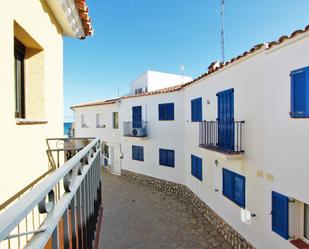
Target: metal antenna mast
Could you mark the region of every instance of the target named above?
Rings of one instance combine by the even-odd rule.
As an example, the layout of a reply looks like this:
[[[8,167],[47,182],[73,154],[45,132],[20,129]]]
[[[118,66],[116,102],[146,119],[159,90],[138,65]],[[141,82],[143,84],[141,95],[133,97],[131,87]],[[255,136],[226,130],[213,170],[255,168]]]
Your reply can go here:
[[[221,12],[220,10],[221,18],[221,48],[222,62],[226,61],[225,60],[225,45],[224,28],[224,0],[221,0]]]

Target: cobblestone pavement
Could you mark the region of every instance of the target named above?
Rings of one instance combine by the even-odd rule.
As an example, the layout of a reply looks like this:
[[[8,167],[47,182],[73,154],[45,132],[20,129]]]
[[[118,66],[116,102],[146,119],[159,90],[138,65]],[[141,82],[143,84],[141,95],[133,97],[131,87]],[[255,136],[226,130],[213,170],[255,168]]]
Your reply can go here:
[[[103,223],[101,228],[100,243],[99,249],[167,249],[171,248],[188,249],[210,249],[216,248],[228,249],[233,247],[220,235],[189,201],[178,199],[176,194],[168,193],[164,193],[152,188],[138,184],[132,183],[122,179],[121,177],[112,175],[104,171],[103,176]]]

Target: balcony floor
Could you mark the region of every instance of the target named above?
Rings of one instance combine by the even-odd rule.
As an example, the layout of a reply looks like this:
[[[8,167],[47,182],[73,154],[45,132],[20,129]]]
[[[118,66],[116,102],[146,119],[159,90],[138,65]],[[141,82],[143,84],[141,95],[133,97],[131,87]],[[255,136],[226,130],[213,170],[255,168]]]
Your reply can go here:
[[[152,188],[138,184],[132,183],[122,179],[121,177],[112,175],[104,171],[103,174],[103,221],[101,231],[99,248],[108,249],[152,249],[165,248],[201,249],[205,248],[210,249],[217,248],[228,249],[233,247],[223,238],[189,201],[177,199],[177,195],[170,193],[164,193]]]

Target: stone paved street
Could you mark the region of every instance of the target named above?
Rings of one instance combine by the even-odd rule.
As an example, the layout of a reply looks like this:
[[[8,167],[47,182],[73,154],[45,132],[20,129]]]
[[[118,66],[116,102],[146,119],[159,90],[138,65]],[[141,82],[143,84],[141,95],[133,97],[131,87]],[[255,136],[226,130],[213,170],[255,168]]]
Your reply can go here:
[[[208,248],[206,249],[218,248],[227,249],[232,247],[190,203],[184,200],[179,200],[175,194],[161,192],[155,189],[126,181],[120,177],[111,175],[105,171],[103,173],[103,222],[101,230],[100,243],[100,248],[107,249],[156,249],[160,248],[199,249]]]

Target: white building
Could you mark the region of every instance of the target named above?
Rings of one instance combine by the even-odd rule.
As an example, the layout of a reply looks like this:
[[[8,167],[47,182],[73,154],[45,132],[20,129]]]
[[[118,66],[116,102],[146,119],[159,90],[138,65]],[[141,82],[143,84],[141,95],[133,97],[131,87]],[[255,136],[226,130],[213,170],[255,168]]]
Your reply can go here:
[[[307,155],[309,146],[309,25],[303,30],[296,31],[289,36],[283,36],[277,41],[259,45],[223,64],[213,63],[205,74],[185,84],[145,93],[122,97],[116,101],[105,101],[82,105],[74,106],[77,136],[99,136],[108,143],[116,143],[120,151],[116,158],[110,159],[111,167],[118,173],[129,171],[185,185],[212,210],[236,231],[240,236],[257,248],[294,248],[305,243],[309,244],[309,201],[308,186],[309,172]],[[102,112],[106,113],[107,123],[106,128],[96,128],[96,115]],[[119,113],[119,129],[112,129],[111,124],[114,111]],[[118,158],[120,162],[115,168],[113,164]],[[235,243],[238,248],[242,248],[240,241]],[[81,121],[87,117],[86,126]]]
[[[179,75],[167,73],[152,71],[148,70],[133,81],[131,82],[130,87],[130,95],[132,95],[144,92],[149,92],[164,88],[170,87],[179,84],[183,84],[192,81],[192,78],[183,75]]]

